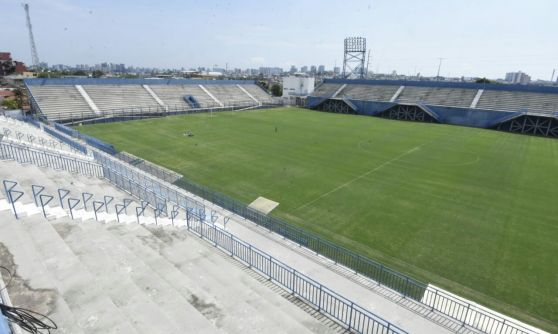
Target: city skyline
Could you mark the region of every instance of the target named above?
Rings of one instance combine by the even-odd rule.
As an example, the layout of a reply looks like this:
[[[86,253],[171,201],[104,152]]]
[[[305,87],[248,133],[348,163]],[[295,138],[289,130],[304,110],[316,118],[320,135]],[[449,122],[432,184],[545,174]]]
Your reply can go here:
[[[280,67],[287,72],[293,64],[297,67],[325,65],[328,70],[342,66],[343,37],[356,35],[367,37],[372,53],[369,69],[374,72],[430,76],[436,75],[439,59],[443,58],[441,75],[449,77],[478,77],[503,78],[507,72],[523,71],[536,79],[549,80],[553,69],[557,67],[558,48],[552,38],[553,14],[558,8],[558,3],[542,0],[526,4],[521,1],[496,0],[491,2],[471,1],[466,5],[435,0],[418,4],[407,1],[353,1],[348,4],[324,4],[318,1],[286,1],[280,4],[260,3],[256,1],[239,1],[233,4],[219,1],[187,4],[171,0],[155,8],[148,1],[130,2],[48,0],[30,2],[32,21],[40,59],[51,64],[94,64],[108,61],[129,64],[135,67],[178,68],[216,67],[241,68]],[[0,0],[7,14],[0,42],[5,51],[11,51],[14,57],[30,64],[30,52],[23,9],[17,0]],[[349,18],[335,16],[345,9],[358,9]]]

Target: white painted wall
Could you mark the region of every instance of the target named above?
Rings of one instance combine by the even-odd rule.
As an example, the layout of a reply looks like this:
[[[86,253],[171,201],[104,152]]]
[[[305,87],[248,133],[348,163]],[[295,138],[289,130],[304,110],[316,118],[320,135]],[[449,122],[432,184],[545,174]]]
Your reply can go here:
[[[314,90],[314,85],[315,81],[313,77],[302,77],[290,76],[283,78],[283,97],[304,96],[311,94]]]

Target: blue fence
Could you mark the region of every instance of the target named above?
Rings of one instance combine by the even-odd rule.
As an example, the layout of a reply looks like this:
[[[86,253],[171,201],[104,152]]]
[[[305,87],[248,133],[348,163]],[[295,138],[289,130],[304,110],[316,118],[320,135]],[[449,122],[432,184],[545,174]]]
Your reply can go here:
[[[55,129],[68,135],[74,137],[84,140],[87,144],[97,148],[103,151],[112,155],[117,153],[117,152],[113,145],[104,142],[98,139],[81,133],[75,130],[64,125],[58,123],[54,123]],[[60,135],[54,131],[48,129],[52,132],[55,133],[59,136],[68,139],[65,137]],[[74,141],[70,141],[75,144],[83,146],[84,145],[79,144]],[[45,131],[49,128],[45,127]]]
[[[211,224],[187,218],[187,227],[190,231],[207,240],[217,247],[228,253],[251,268],[266,276],[272,281],[290,291],[296,296],[343,325],[350,331],[361,333],[407,333],[407,332],[361,307],[285,264],[266,253],[237,238],[233,235]]]
[[[44,127],[43,130],[50,135],[65,143],[75,150],[80,152],[84,154],[87,154],[87,147],[75,141],[70,139],[63,135],[47,127]]]
[[[103,176],[101,165],[85,160],[66,156],[28,147],[6,142],[0,142],[0,160],[14,160],[22,164],[29,163],[42,167],[50,167],[54,169],[63,170],[84,175],[99,177]]]
[[[133,194],[141,194],[140,190],[133,188],[131,184],[123,183],[119,181],[119,175],[140,185],[144,188],[154,193],[155,197],[151,198],[151,203],[160,203],[156,198],[160,198],[168,202],[173,202],[179,205],[186,210],[191,210],[197,214],[205,215],[205,205],[188,196],[184,195],[182,190],[178,187],[167,185],[153,177],[146,174],[123,162],[119,161],[112,157],[94,151],[93,154],[96,161],[103,165],[104,175],[109,181],[121,188]],[[169,214],[166,210],[164,214]],[[138,196],[140,198],[145,199],[144,197]]]
[[[29,124],[30,124],[38,128],[40,128],[41,127],[40,122],[36,120],[32,117],[28,116],[24,116],[23,119],[23,120]]]
[[[114,78],[31,78],[29,79],[24,79],[24,83],[28,86],[57,85],[201,85],[217,85],[255,84],[255,80],[222,80],[200,79],[136,79]]]

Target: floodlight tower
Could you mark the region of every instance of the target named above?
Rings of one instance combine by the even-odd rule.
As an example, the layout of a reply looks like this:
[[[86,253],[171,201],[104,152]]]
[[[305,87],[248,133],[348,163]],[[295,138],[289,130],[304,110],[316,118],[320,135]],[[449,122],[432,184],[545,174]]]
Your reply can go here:
[[[349,37],[344,39],[344,51],[343,74],[343,78],[348,78],[355,77],[359,79],[365,79],[365,70],[366,48],[366,38],[360,37]]]
[[[25,8],[24,9],[26,14],[26,23],[28,30],[30,42],[31,50],[32,61],[33,65],[36,69],[39,68],[39,59],[38,54],[35,43],[33,34],[31,22],[29,12],[29,5],[26,3],[21,5]]]

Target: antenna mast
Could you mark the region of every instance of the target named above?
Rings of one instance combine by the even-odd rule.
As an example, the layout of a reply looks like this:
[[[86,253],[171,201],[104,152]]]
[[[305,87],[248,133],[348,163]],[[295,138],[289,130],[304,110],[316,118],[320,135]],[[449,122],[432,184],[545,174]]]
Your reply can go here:
[[[35,43],[32,28],[32,26],[29,13],[29,6],[27,3],[23,4],[22,4],[24,8],[26,15],[26,22],[29,34],[30,44],[31,48],[31,52],[33,67],[36,69],[40,68],[39,67],[39,59],[38,54]]]

